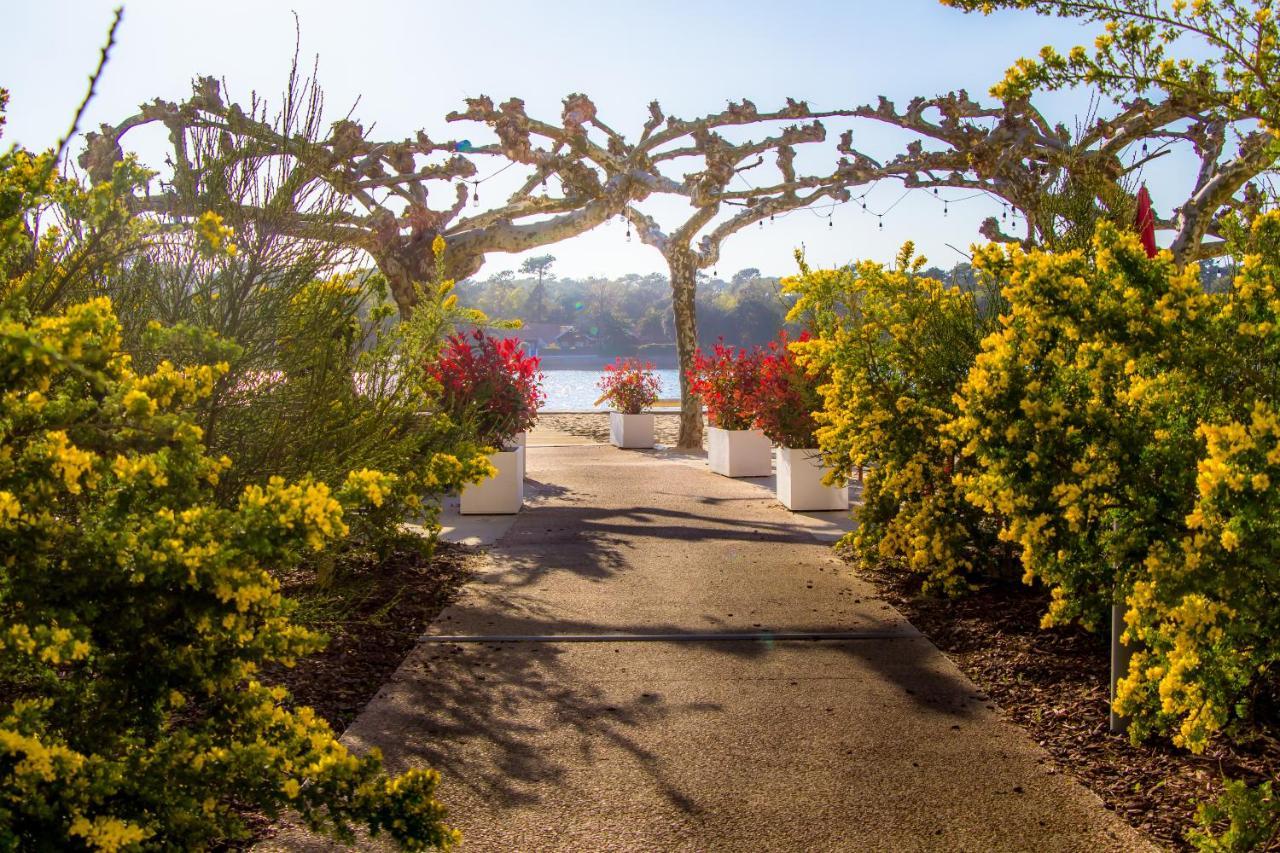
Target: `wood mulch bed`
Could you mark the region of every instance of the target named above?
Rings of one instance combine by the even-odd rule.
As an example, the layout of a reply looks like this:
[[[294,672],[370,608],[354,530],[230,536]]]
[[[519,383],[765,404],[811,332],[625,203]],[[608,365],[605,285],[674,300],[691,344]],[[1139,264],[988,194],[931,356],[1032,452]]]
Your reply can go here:
[[[338,732],[343,732],[383,684],[389,679],[433,619],[450,603],[471,574],[470,565],[475,553],[465,547],[441,543],[427,560],[410,551],[397,552],[380,561],[371,559],[346,567],[340,580],[329,590],[317,589],[312,571],[298,571],[282,578],[282,593],[300,604],[293,621],[324,634],[330,639],[323,650],[298,661],[292,668],[274,666],[264,670],[264,681],[288,688],[296,705],[310,706]]]
[[[897,568],[859,572],[998,704],[1001,713],[1024,728],[1066,772],[1091,789],[1112,809],[1160,844],[1175,850],[1191,849],[1183,836],[1193,826],[1197,803],[1217,797],[1223,775],[1254,781],[1280,775],[1280,742],[1264,733],[1242,746],[1218,745],[1195,757],[1166,743],[1154,742],[1134,747],[1125,736],[1109,733],[1109,647],[1107,638],[1077,630],[1043,630],[1038,625],[1049,601],[1045,592],[1016,583],[993,583],[963,598],[948,600],[920,594],[920,577]]]

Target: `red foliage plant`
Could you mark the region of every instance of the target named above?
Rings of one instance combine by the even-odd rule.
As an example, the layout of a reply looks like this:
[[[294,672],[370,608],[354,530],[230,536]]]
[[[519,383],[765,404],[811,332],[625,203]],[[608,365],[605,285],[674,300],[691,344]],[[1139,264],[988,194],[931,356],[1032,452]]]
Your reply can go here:
[[[784,330],[776,341],[771,342],[761,360],[758,388],[756,395],[756,423],[774,443],[789,448],[802,449],[817,448],[815,412],[820,411],[824,403],[817,389],[823,382],[822,378],[812,374],[797,362],[795,354],[790,349],[788,337]],[[802,332],[798,340],[802,342],[809,340],[809,332]]]
[[[749,350],[727,346],[721,340],[715,345],[712,355],[708,356],[700,350],[696,353],[694,366],[687,374],[690,391],[701,399],[706,407],[712,426],[727,430],[748,430],[755,425],[758,404],[757,397],[764,354],[758,346]]]
[[[598,382],[598,386],[603,393],[597,402],[607,402],[613,410],[623,414],[639,414],[646,408],[655,404],[659,398],[661,386],[652,363],[631,359],[617,358],[614,364],[605,367],[605,372]]]
[[[461,423],[473,426],[478,440],[499,449],[510,446],[516,435],[531,428],[536,418],[537,410],[545,399],[541,386],[542,375],[538,357],[527,355],[516,338],[495,338],[478,329],[468,334],[455,334],[448,337],[438,360],[427,369],[442,386],[442,409]]]

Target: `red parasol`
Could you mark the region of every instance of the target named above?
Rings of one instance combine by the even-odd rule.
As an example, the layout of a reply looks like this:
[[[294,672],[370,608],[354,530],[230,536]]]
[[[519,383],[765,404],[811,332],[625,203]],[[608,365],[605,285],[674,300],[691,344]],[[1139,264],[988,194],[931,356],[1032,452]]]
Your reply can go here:
[[[1148,257],[1154,258],[1158,252],[1155,240],[1155,219],[1150,196],[1144,184],[1140,189],[1137,196],[1137,210],[1135,226]]]

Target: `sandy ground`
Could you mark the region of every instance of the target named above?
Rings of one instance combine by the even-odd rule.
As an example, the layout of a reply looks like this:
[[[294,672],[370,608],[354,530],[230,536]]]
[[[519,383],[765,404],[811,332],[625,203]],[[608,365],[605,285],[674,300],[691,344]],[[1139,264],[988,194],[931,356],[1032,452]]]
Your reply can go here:
[[[538,418],[538,426],[548,429],[585,437],[604,443],[608,443],[609,435],[608,412],[596,413],[540,414]],[[679,412],[655,412],[655,434],[657,442],[662,445],[675,446],[679,429]]]

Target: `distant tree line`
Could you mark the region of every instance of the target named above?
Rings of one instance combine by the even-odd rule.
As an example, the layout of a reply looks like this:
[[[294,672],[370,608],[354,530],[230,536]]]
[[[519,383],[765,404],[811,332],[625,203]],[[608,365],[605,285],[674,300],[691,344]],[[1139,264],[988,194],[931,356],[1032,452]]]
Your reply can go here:
[[[670,282],[666,275],[632,273],[613,278],[560,276],[553,272],[554,255],[528,258],[517,271],[507,270],[483,278],[460,281],[456,291],[463,306],[484,310],[489,317],[520,320],[527,324],[552,324],[574,328],[576,345],[607,355],[629,355],[676,342]],[[782,329],[793,298],[781,293],[779,277],[763,275],[758,268],[745,268],[726,279],[713,275],[701,277],[698,288],[699,345],[710,348],[719,338],[732,345],[747,346],[768,342]]]

